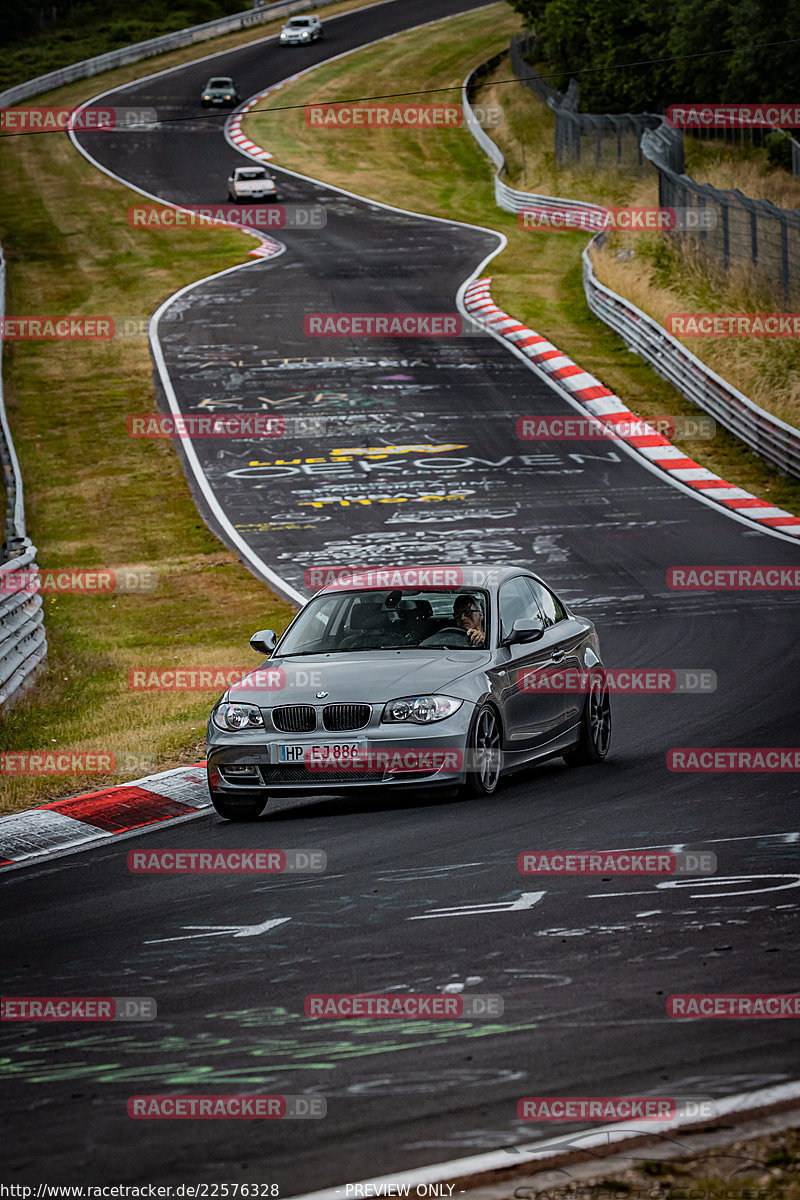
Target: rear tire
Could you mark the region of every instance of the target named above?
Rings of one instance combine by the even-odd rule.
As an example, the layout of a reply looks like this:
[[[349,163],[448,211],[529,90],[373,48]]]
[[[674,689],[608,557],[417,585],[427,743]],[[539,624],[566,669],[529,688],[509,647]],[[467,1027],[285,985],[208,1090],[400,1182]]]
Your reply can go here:
[[[499,718],[494,708],[486,703],[475,714],[468,734],[466,746],[467,768],[464,790],[465,795],[476,797],[492,795],[497,789],[502,768],[502,733]]]
[[[609,696],[604,674],[595,673],[591,677],[589,691],[585,702],[580,724],[580,736],[576,745],[562,756],[568,766],[579,766],[593,764],[603,761],[606,757],[610,748],[611,732],[611,712]]]

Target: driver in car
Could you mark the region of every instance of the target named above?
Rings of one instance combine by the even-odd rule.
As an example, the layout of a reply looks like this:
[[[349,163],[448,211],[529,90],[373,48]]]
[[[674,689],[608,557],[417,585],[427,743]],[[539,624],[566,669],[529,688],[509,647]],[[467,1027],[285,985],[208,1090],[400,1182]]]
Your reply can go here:
[[[464,632],[473,646],[485,646],[485,633],[483,627],[483,613],[474,596],[461,594],[457,597],[454,603],[453,615],[456,623]]]

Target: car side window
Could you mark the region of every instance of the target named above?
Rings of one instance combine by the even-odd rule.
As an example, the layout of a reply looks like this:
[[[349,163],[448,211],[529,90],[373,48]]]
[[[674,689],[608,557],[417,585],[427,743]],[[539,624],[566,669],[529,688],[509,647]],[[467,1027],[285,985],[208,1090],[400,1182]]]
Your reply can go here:
[[[499,608],[500,636],[501,640],[509,636],[515,622],[520,619],[539,616],[534,598],[522,577],[518,577],[507,581],[501,586],[499,594]]]
[[[546,628],[566,618],[566,612],[557,597],[544,585],[533,579],[527,578],[526,582],[534,594],[545,623]]]

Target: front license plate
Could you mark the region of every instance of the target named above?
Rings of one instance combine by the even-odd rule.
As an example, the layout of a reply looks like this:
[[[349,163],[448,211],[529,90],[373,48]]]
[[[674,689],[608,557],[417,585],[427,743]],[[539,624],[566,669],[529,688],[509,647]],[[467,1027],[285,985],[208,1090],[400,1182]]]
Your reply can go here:
[[[343,743],[312,744],[304,743],[279,744],[278,749],[278,761],[301,764],[309,759],[318,762],[347,764],[359,750],[365,749],[367,744],[365,739]]]

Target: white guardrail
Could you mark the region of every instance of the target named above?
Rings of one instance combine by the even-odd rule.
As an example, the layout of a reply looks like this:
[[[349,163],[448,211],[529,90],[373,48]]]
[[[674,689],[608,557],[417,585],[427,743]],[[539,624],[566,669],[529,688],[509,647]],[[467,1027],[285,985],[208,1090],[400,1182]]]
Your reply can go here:
[[[22,570],[36,572],[36,549],[26,536],[22,479],[5,411],[2,382],[2,321],[5,315],[5,260],[0,246],[0,459],[2,463],[7,501],[5,529],[5,561],[0,564],[0,708],[29,680],[46,655],[47,648],[43,619],[42,599],[39,592],[6,591],[5,583],[10,573]]]
[[[338,2],[334,0],[280,0],[280,2],[239,12],[111,51],[34,78],[12,87],[0,94],[0,107],[6,107],[66,84],[178,48],[204,41],[232,32],[265,23],[273,18],[303,10],[320,8]]]
[[[462,86],[462,106],[465,123],[475,139],[496,167],[494,182],[496,204],[504,210],[515,214],[524,209],[556,206],[560,209],[590,210],[597,211],[598,205],[579,201],[520,191],[512,188],[502,180],[501,175],[507,169],[502,151],[481,126],[472,108],[469,96],[477,81],[476,77],[490,70],[506,55],[504,51],[471,72]]]
[[[583,252],[583,281],[587,302],[591,311],[619,334],[628,347],[645,359],[659,375],[671,383],[688,399],[700,407],[762,457],[787,474],[800,478],[800,431],[759,407],[695,356],[646,313],[596,279],[590,256],[592,245],[603,237],[601,233],[594,238]]]
[[[5,261],[0,245],[0,461],[2,465],[7,501],[4,550],[0,567],[0,709],[31,680],[47,653],[42,600],[39,592],[5,590],[10,573],[23,570],[37,574],[36,549],[26,535],[25,528],[22,479],[4,407],[2,384],[2,319],[5,313]],[[247,10],[167,34],[78,62],[11,87],[0,93],[0,107],[7,107],[66,84],[178,48],[208,40],[226,33],[263,24],[275,17],[313,8],[326,7],[337,0],[281,0],[277,3]]]
[[[671,383],[690,401],[706,412],[763,458],[793,477],[800,478],[800,431],[759,407],[690,352],[657,322],[630,302],[601,283],[595,277],[589,253],[593,244],[603,237],[601,233],[593,238],[583,253],[583,283],[589,309],[619,334],[630,348],[648,362],[658,374]],[[468,75],[462,87],[462,104],[465,122],[480,146],[495,165],[495,195],[498,206],[509,213],[545,206],[557,206],[561,210],[595,209],[599,206],[570,199],[552,197],[511,189],[500,177],[505,168],[503,153],[481,127],[472,109],[469,98],[478,75],[485,72],[488,64],[484,64]]]

